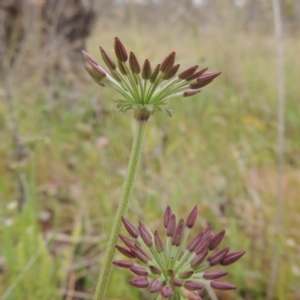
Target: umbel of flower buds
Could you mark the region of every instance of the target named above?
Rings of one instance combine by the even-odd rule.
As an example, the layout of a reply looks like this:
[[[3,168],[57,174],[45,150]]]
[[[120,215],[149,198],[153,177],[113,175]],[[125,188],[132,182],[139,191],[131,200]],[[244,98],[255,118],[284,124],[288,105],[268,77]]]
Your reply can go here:
[[[170,98],[180,96],[187,97],[199,93],[201,88],[212,82],[221,72],[217,72],[205,73],[207,68],[198,70],[198,66],[196,65],[189,68],[176,75],[180,66],[179,64],[175,64],[175,52],[172,52],[163,59],[161,63],[152,68],[150,61],[147,58],[141,66],[136,56],[133,52],[127,53],[127,50],[118,37],[115,37],[114,51],[117,60],[117,64],[101,46],[100,52],[107,69],[99,65],[97,61],[88,52],[82,51],[86,61],[85,69],[94,80],[94,81],[103,87],[107,86],[113,88],[122,95],[123,100],[116,100],[118,109],[122,112],[133,109],[138,120],[147,120],[151,114],[155,114],[158,111],[162,111],[171,117],[173,111],[166,105],[166,100]]]
[[[223,270],[222,267],[232,264],[241,258],[246,253],[243,251],[231,252],[229,247],[222,248],[218,248],[225,234],[225,229],[212,235],[212,226],[207,227],[188,242],[188,236],[196,221],[197,213],[197,205],[193,208],[186,220],[182,219],[178,221],[175,215],[169,206],[165,210],[163,221],[163,225],[165,229],[165,237],[162,237],[156,229],[153,234],[148,227],[142,222],[136,227],[128,220],[123,217],[122,222],[130,237],[126,237],[120,233],[120,238],[124,244],[124,246],[117,245],[116,247],[125,257],[136,260],[116,260],[113,262],[116,266],[130,270],[135,276],[128,283],[137,288],[147,288],[154,299],[160,294],[163,298],[175,300],[183,296],[184,299],[195,300],[200,300],[207,287],[219,290],[232,290],[237,288],[232,284],[219,279],[227,274],[227,271]],[[211,268],[215,266],[220,266],[220,269]]]

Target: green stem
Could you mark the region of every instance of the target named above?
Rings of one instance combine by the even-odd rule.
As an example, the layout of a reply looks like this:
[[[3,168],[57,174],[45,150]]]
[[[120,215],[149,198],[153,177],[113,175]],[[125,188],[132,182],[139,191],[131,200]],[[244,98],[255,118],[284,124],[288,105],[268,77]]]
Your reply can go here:
[[[121,220],[121,216],[125,216],[127,212],[129,202],[132,192],[142,151],[146,125],[148,120],[141,120],[137,119],[137,126],[133,142],[129,161],[126,175],[124,183],[121,197],[115,217],[108,243],[105,255],[104,264],[101,270],[97,284],[96,291],[94,295],[94,300],[104,300],[108,283],[110,278],[112,266],[112,262],[114,257],[115,251],[115,247],[117,243],[122,224]]]

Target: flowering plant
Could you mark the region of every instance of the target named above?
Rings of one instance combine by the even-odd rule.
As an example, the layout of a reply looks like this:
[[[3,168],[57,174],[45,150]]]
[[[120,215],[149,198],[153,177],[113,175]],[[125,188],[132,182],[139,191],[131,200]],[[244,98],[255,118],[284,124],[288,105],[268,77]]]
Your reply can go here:
[[[180,299],[180,296],[190,300],[202,300],[201,296],[206,288],[209,292],[211,288],[221,290],[231,290],[237,288],[233,285],[225,281],[215,280],[227,275],[227,271],[221,270],[209,270],[216,265],[226,266],[235,262],[244,255],[245,251],[229,252],[229,247],[216,250],[225,235],[225,229],[215,234],[211,234],[212,230],[211,226],[207,227],[187,243],[188,236],[196,221],[197,213],[197,206],[195,206],[187,218],[186,222],[181,218],[177,224],[175,214],[173,214],[169,205],[164,214],[163,223],[165,230],[166,236],[163,240],[156,229],[154,235],[143,222],[140,222],[137,229],[130,221],[123,217],[122,222],[127,231],[133,239],[128,238],[122,234],[118,235],[126,247],[117,245],[116,249],[128,258],[135,259],[137,262],[125,260],[116,260],[113,262],[116,266],[129,269],[135,275],[130,281],[131,285],[138,288],[148,288],[152,295],[152,299],[156,299],[159,294],[164,298],[169,299]]]

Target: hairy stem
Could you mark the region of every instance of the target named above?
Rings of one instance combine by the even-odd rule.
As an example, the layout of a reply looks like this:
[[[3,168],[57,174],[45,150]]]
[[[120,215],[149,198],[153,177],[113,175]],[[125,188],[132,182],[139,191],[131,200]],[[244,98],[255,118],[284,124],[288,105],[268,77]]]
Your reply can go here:
[[[122,224],[121,220],[121,216],[125,216],[127,212],[130,198],[132,193],[133,188],[142,151],[146,125],[148,120],[141,120],[137,119],[137,125],[132,147],[125,180],[123,186],[122,194],[114,220],[107,247],[103,266],[101,270],[97,284],[96,291],[94,296],[94,300],[104,300],[105,295],[109,281],[112,267],[112,262],[114,257],[115,251],[115,247],[117,243]]]

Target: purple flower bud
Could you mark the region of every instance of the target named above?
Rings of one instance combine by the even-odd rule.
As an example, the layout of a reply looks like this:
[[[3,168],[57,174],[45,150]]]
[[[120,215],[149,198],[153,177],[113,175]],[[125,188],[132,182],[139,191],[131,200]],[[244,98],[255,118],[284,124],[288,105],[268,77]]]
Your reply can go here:
[[[139,288],[145,288],[149,286],[149,282],[147,277],[143,276],[136,276],[132,278],[129,282],[132,286]]]
[[[184,219],[180,219],[180,220],[173,235],[172,240],[172,245],[178,247],[181,243],[184,233],[185,226],[184,225]]]
[[[115,70],[116,68],[116,64],[114,62],[109,56],[106,52],[101,46],[100,49],[100,50],[102,58],[105,63],[108,67],[110,69],[111,69]]]
[[[134,266],[130,267],[130,270],[135,274],[141,276],[146,276],[148,275],[148,271],[143,267],[139,266]]]
[[[102,81],[101,83],[102,79],[106,76],[104,76],[100,74],[98,74],[100,73],[96,71],[89,65],[85,65],[84,67],[88,73],[94,80],[96,83],[104,87],[106,86]]]
[[[176,227],[176,216],[173,214],[170,219],[168,223],[166,234],[168,237],[172,237],[175,231]]]
[[[219,290],[232,290],[236,289],[236,286],[235,286],[230,283],[224,281],[220,281],[214,280],[216,281],[211,281],[210,284],[212,288]]]
[[[186,222],[186,226],[189,228],[192,228],[194,225],[196,221],[197,215],[197,210],[198,212],[197,206],[195,206],[190,213],[188,217]]]
[[[203,262],[205,258],[208,253],[208,250],[205,250],[205,251],[199,254],[191,260],[190,265],[192,268],[196,268],[197,267]]]
[[[211,240],[211,236],[209,236],[205,238],[203,236],[202,238],[197,246],[194,251],[197,255],[203,252],[207,249],[209,245]]]
[[[209,80],[202,82],[198,82],[190,84],[190,88],[193,89],[199,89],[207,85],[213,81],[214,80]]]
[[[120,267],[125,268],[130,268],[135,265],[134,264],[134,263],[129,261],[121,260],[116,260],[112,262],[114,263],[113,264]]]
[[[173,278],[170,280],[170,282],[172,286],[181,287],[183,284],[179,279]]]
[[[135,258],[136,257],[134,253],[130,250],[132,249],[129,249],[122,247],[118,245],[116,245],[117,250],[121,253],[127,257],[131,258]]]
[[[138,227],[141,237],[146,245],[149,247],[151,247],[153,245],[152,238],[152,234],[148,228],[144,223],[140,221],[139,223],[139,227]]]
[[[200,76],[206,72],[208,68],[203,68],[205,69],[202,69],[196,72],[185,80],[190,81],[200,77]]]
[[[203,278],[208,280],[212,280],[217,279],[224,276],[228,274],[229,273],[225,271],[213,270],[211,271],[207,271],[203,274]]]
[[[203,235],[203,239],[205,239],[209,236],[210,236],[212,230],[212,226],[209,226],[202,231]]]
[[[115,54],[117,58],[120,62],[126,62],[128,57],[127,52],[125,47],[119,39],[118,37],[115,37],[115,44],[114,46]]]
[[[162,272],[161,269],[156,266],[152,265],[151,264],[149,268],[151,272],[151,273],[157,275],[161,275]]]
[[[121,234],[119,234],[120,239],[122,240],[125,245],[129,248],[136,248],[136,246],[134,242],[135,241],[133,241]]]
[[[160,291],[163,285],[163,282],[159,280],[156,279],[152,281],[149,288],[150,293],[155,293]]]
[[[201,240],[203,235],[203,233],[200,233],[190,241],[187,247],[187,249],[191,252],[193,252]]]
[[[160,66],[160,70],[164,73],[167,73],[173,66],[175,61],[175,57],[176,53],[174,51],[169,54],[169,55],[165,57]]]
[[[186,270],[188,271],[183,271],[178,274],[179,278],[183,279],[187,279],[191,277],[194,273],[194,271],[190,270]]]
[[[169,298],[173,296],[174,292],[172,288],[173,287],[167,286],[166,285],[162,287],[161,292],[161,296],[165,298]]]
[[[215,78],[221,74],[221,72],[210,72],[212,73],[208,73],[201,76],[197,78],[197,82],[204,82],[215,79]]]
[[[222,249],[215,252],[209,257],[208,257],[207,261],[209,262],[210,266],[213,266],[219,263],[224,259],[227,254],[230,248],[228,247],[223,249]]]
[[[126,218],[123,217],[121,218],[124,226],[128,232],[133,238],[137,238],[139,236],[139,232],[138,231]]]
[[[183,96],[186,97],[192,96],[202,91],[200,90],[202,89],[195,89],[193,90],[188,90],[183,93]]]
[[[181,290],[181,291],[184,296],[185,297],[189,300],[202,300],[202,299],[198,294],[197,296],[194,292],[184,289]]]
[[[82,51],[82,52],[87,62],[90,64],[92,63],[98,65],[98,63],[96,59],[90,54],[83,50]]]
[[[203,285],[200,283],[196,281],[190,280],[188,281],[186,281],[184,285],[185,288],[189,290],[194,291],[203,289]]]
[[[152,74],[151,73],[150,82],[153,83],[155,81],[160,70],[160,64],[158,64],[155,68]]]
[[[168,80],[174,76],[177,72],[180,66],[179,64],[178,64],[174,66],[169,70],[167,70],[169,71],[165,73],[162,77],[163,80]]]
[[[225,234],[225,230],[223,230],[219,232],[214,235],[213,236],[210,243],[209,248],[209,250],[213,250],[216,249],[221,242]]]
[[[165,247],[163,241],[159,235],[157,229],[154,233],[154,238],[155,248],[158,253],[160,253],[164,251]]]
[[[163,223],[165,228],[167,229],[167,227],[172,215],[172,212],[170,206],[167,206],[167,207],[164,214]]]
[[[188,78],[189,77],[193,75],[198,67],[198,65],[194,65],[196,66],[193,66],[180,73],[178,76],[178,78],[183,80]]]
[[[135,249],[130,249],[133,254],[134,254],[137,259],[138,259],[142,262],[146,264],[147,264],[149,260],[148,257],[144,255],[144,254],[139,251]]]
[[[235,262],[241,258],[246,252],[244,251],[238,251],[240,252],[235,252],[227,253],[227,255],[222,259],[220,263],[222,266],[226,266],[231,264]]]
[[[150,79],[151,75],[151,67],[150,63],[148,59],[146,59],[143,66],[142,71],[142,77],[145,81],[146,80]]]
[[[134,53],[132,52],[130,52],[129,59],[129,65],[132,72],[132,73],[139,74],[141,70],[140,66],[136,57]]]

